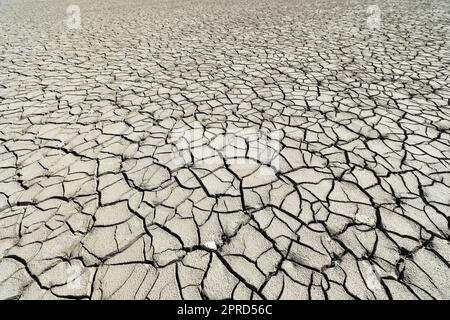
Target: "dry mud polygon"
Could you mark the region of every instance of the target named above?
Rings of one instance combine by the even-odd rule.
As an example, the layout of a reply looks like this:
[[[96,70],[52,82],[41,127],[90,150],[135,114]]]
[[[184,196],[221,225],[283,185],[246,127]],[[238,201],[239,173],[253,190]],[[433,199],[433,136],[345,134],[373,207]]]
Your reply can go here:
[[[449,3],[445,1],[377,1],[382,21],[376,29],[368,26],[368,1],[306,0],[87,1],[61,1],[1,0],[0,9],[0,299],[225,299],[450,299],[450,174]],[[68,28],[66,8],[72,3],[80,7],[81,28]],[[254,143],[271,151],[261,160]]]

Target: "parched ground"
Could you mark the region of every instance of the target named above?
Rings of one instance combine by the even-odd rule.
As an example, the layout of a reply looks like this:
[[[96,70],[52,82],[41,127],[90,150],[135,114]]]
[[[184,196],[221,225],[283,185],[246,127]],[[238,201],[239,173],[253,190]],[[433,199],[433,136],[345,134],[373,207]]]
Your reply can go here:
[[[122,299],[280,299],[450,299],[450,14],[448,1],[242,0],[116,0],[112,1],[0,0],[0,299]],[[80,7],[81,29],[73,28],[77,18],[67,21],[66,9],[71,3]],[[379,6],[381,20],[375,21],[377,14],[370,5]]]

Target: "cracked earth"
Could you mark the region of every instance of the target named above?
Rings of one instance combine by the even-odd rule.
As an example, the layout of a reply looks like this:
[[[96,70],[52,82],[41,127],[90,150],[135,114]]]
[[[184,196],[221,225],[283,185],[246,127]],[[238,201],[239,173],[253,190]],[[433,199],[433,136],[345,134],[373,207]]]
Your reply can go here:
[[[450,77],[449,3],[445,1],[377,1],[381,14],[380,29],[368,29],[367,1],[310,0],[254,1],[235,0],[155,1],[61,1],[1,0],[0,13],[0,299],[450,299]],[[72,3],[80,7],[81,29],[69,29],[66,24],[66,7]],[[257,150],[270,151],[261,158]]]

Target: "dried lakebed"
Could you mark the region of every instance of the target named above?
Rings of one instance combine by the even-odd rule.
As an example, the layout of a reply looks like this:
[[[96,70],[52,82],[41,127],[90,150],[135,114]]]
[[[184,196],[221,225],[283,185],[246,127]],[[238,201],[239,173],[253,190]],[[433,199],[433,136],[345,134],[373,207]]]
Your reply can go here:
[[[62,1],[0,0],[0,268],[0,299],[450,299],[450,174],[449,3],[445,1],[377,1],[379,15],[369,1],[305,0],[91,1]]]

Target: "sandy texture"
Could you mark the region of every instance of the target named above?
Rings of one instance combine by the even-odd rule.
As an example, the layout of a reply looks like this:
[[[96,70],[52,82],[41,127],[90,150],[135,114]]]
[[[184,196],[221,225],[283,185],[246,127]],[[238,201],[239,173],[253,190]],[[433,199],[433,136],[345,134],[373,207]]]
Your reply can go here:
[[[368,1],[301,0],[90,1],[62,1],[0,0],[0,299],[223,299],[450,299],[450,174],[449,1],[377,1],[379,16]],[[68,11],[72,20],[65,20],[68,5],[77,5]]]

